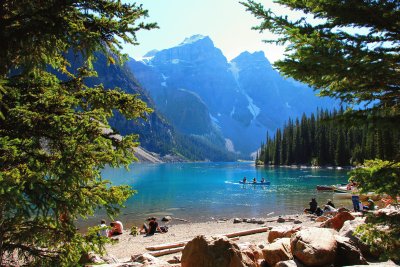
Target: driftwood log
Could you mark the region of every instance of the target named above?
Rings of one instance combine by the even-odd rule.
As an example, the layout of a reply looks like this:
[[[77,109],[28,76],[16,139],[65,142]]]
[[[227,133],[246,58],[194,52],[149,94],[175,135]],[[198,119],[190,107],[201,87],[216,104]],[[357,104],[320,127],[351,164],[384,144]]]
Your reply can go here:
[[[260,227],[262,228],[257,228],[243,231],[226,234],[222,235],[234,240],[237,239],[235,240],[239,239],[234,237],[236,237],[254,234],[270,231],[270,227]],[[163,244],[155,246],[147,247],[145,248],[148,250],[153,251],[168,250],[185,246],[190,240],[186,240],[182,241],[179,241],[179,242]],[[177,252],[172,252],[170,253],[163,254],[163,255],[175,253]]]

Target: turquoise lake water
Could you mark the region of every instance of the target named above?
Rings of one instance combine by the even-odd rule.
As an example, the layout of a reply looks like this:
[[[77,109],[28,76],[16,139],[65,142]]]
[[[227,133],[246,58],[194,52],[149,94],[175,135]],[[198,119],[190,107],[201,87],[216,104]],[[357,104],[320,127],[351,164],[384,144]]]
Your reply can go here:
[[[124,209],[118,219],[129,224],[142,221],[149,216],[154,216],[160,218],[167,215],[196,222],[205,221],[212,219],[242,217],[242,218],[263,217],[272,212],[276,215],[301,213],[312,197],[316,197],[319,204],[323,206],[328,198],[334,198],[333,192],[316,192],[316,186],[344,183],[348,180],[347,171],[343,170],[313,169],[307,168],[255,167],[253,162],[236,162],[232,163],[179,163],[157,164],[133,164],[129,170],[108,168],[103,171],[103,177],[110,180],[115,184],[127,184],[132,186],[138,193],[128,200]],[[250,180],[255,176],[259,181],[263,177],[272,183],[268,186],[241,185],[237,182],[245,176]]]

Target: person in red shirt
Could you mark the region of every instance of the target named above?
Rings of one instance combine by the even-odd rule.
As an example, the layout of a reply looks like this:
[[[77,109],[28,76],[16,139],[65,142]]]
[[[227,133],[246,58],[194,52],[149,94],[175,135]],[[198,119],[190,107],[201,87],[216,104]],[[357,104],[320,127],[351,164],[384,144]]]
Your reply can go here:
[[[112,228],[109,232],[109,234],[108,232],[109,237],[122,234],[123,232],[123,224],[119,221],[113,221],[115,222],[111,222],[110,225]]]

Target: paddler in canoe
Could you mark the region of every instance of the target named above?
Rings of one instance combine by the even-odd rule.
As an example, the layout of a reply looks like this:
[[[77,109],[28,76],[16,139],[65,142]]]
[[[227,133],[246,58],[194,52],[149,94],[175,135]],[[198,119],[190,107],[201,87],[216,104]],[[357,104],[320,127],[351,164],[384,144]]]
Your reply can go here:
[[[256,178],[253,178],[253,184],[256,184],[257,182]]]

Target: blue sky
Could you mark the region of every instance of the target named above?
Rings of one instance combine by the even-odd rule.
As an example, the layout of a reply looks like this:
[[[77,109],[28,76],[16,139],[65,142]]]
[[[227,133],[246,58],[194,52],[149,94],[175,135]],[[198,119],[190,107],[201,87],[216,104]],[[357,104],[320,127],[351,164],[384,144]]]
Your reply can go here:
[[[160,50],[178,45],[187,37],[197,34],[208,36],[214,41],[215,46],[221,49],[224,54],[229,60],[237,56],[244,51],[264,51],[267,58],[272,62],[282,57],[285,48],[263,43],[262,40],[272,37],[267,33],[260,33],[251,29],[251,27],[257,25],[258,21],[236,0],[203,0],[199,1],[187,0],[139,0],[135,3],[143,4],[144,8],[149,10],[149,17],[144,21],[151,22],[157,22],[160,28],[155,30],[139,32],[137,35],[140,46],[124,45],[124,52],[137,59],[152,49]],[[260,1],[267,7],[272,6],[272,1]],[[131,0],[125,0],[125,2],[134,2]]]

